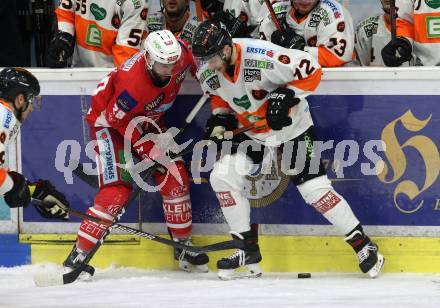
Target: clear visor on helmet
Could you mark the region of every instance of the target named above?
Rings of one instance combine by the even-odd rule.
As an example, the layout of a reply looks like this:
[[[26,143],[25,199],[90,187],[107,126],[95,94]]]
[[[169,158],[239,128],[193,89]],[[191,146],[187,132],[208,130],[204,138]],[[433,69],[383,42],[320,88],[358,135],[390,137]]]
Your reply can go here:
[[[217,52],[207,56],[201,57],[194,57],[198,70],[204,66],[209,66],[210,69],[214,68],[223,63],[223,53],[221,50]]]
[[[29,105],[32,105],[34,108],[35,106],[39,109],[41,109],[41,96],[39,95],[35,96],[32,94],[27,94],[25,97],[25,98]]]

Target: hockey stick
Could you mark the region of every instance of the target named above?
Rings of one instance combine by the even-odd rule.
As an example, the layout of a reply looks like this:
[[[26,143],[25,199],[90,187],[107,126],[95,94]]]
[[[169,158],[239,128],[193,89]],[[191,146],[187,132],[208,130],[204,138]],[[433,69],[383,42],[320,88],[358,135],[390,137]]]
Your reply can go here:
[[[271,3],[270,4],[270,0],[264,0],[265,3],[268,9],[275,26],[277,29],[278,30],[282,32],[284,31],[284,27],[282,25],[279,21],[276,15]]]
[[[203,253],[221,250],[230,249],[242,249],[244,245],[240,242],[242,241],[234,240],[225,241],[209,245],[203,246],[188,246],[172,240],[165,238],[160,237],[153,234],[149,233],[117,223],[113,224],[113,221],[104,220],[81,212],[73,209],[69,208],[69,213],[73,216],[92,221],[107,227],[112,227],[124,231],[128,233],[154,241],[176,248],[182,249],[196,253]],[[40,200],[36,199],[32,199],[32,203],[39,205],[44,206],[44,203]]]
[[[69,164],[69,166],[78,166],[71,171],[79,178],[90,186],[94,188],[99,188],[99,180],[97,174],[91,174],[84,171],[85,169],[84,165],[78,161],[72,160]],[[207,94],[202,95],[186,118],[185,117],[185,122],[181,128],[174,138],[175,139],[184,132],[186,128],[192,121],[204,105],[209,97]],[[180,153],[181,156],[187,153]],[[177,156],[170,158],[176,158]]]
[[[131,234],[168,245],[173,247],[182,249],[196,253],[203,253],[221,250],[237,248],[241,249],[243,246],[241,242],[236,240],[232,240],[216,243],[211,245],[201,246],[188,246],[172,240],[165,238],[160,237],[153,234],[149,233],[117,223],[113,225],[113,222],[100,219],[72,209],[69,209],[69,213],[74,216],[96,222],[97,223],[102,224],[108,227],[113,227]]]
[[[391,38],[392,42],[396,42],[396,22],[397,12],[396,7],[395,0],[390,0],[390,15],[391,33]]]

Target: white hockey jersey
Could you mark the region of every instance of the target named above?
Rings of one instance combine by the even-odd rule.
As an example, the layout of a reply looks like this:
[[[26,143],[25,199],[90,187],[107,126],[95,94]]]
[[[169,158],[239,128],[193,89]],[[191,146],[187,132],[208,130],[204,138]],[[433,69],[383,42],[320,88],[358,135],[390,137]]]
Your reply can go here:
[[[396,24],[396,28],[397,36],[403,36],[409,39],[413,44],[413,53],[416,57],[415,61],[415,65],[434,66],[440,66],[440,1],[436,0],[396,0],[396,4],[398,16]]]
[[[11,142],[15,140],[19,131],[21,124],[16,118],[9,104],[0,99],[0,196],[4,195],[7,192],[12,188],[13,184],[12,180],[8,174],[8,170],[5,166],[8,147]]]
[[[313,124],[308,104],[304,98],[315,90],[321,81],[321,68],[316,59],[308,53],[297,50],[283,48],[267,41],[251,39],[232,39],[237,49],[237,60],[234,74],[232,78],[225,74],[212,70],[205,66],[198,70],[197,76],[204,92],[210,94],[213,114],[230,113],[235,113],[240,125],[245,126],[265,118],[268,94],[279,87],[286,86],[295,91],[297,97],[301,99],[300,103],[291,109],[292,125],[285,127],[279,131],[274,131],[268,128],[246,132],[249,137],[267,145],[277,146],[298,136]]]
[[[310,53],[317,58],[322,67],[338,67],[350,62],[354,59],[354,29],[352,19],[350,13],[340,4],[334,0],[321,0],[313,10],[306,16],[298,20],[295,16],[295,10],[292,6],[287,15],[286,20],[288,25],[295,30],[297,34],[303,36],[306,42],[306,46],[304,50]],[[270,15],[267,15],[260,24],[260,33],[264,39],[270,40],[272,34],[276,29]]]
[[[56,13],[58,22],[58,29],[75,36],[76,40],[75,49],[72,62],[72,67],[113,67],[121,64],[138,51],[141,47],[141,43],[144,33],[147,14],[147,7],[146,0],[60,0]]]
[[[366,66],[380,66],[384,67],[385,65],[382,58],[381,52],[384,46],[390,42],[391,38],[391,28],[390,24],[386,22],[385,14],[369,17],[358,24],[356,28],[355,49],[357,57],[356,62],[357,65]],[[401,66],[409,66],[411,62],[406,62]]]
[[[267,6],[263,0],[243,0],[239,1],[235,0],[226,0],[223,7],[224,11],[228,11],[232,13],[235,17],[242,15],[247,22],[248,26],[256,26],[255,31],[251,32],[251,37],[256,38],[260,38],[259,26],[262,21],[269,13]],[[288,9],[290,9],[290,0],[279,0],[277,1],[272,1],[272,6],[276,15],[279,20],[285,19]]]
[[[171,31],[171,29],[167,26],[165,17],[162,11],[160,0],[150,0],[149,5],[147,19],[146,29],[148,33],[159,30],[167,29]],[[192,38],[194,32],[199,23],[197,16],[195,4],[192,0],[190,3],[190,8],[187,14],[187,19],[181,31],[177,33],[174,33],[175,36],[188,43],[188,46],[191,46]]]

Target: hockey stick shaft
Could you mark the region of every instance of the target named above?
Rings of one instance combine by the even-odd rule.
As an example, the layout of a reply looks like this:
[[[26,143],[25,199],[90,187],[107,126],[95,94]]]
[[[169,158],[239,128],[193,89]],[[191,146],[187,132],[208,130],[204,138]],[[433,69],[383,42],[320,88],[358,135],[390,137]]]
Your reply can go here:
[[[271,0],[264,0],[265,3],[268,9],[275,26],[277,29],[278,30],[282,32],[284,29],[278,19],[270,1]]]
[[[391,39],[394,43],[396,40],[396,36],[397,38],[396,31],[396,23],[397,13],[395,0],[390,0],[390,15],[391,33]]]
[[[236,248],[241,248],[241,242],[232,240],[228,241],[220,242],[215,244],[204,246],[188,246],[175,241],[157,236],[153,234],[136,229],[128,226],[122,225],[118,223],[114,224],[110,221],[100,219],[72,209],[69,209],[69,213],[73,216],[85,219],[104,225],[108,227],[113,227],[131,234],[154,241],[177,248],[178,248],[197,253],[203,253],[220,250]]]

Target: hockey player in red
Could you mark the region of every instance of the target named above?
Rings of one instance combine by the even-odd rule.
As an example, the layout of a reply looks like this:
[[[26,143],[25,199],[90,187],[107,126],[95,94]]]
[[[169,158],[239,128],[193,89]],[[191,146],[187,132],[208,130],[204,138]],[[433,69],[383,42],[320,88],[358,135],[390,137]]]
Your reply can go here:
[[[144,43],[144,49],[128,60],[120,67],[115,69],[99,83],[92,97],[92,104],[87,116],[87,121],[91,128],[91,137],[98,142],[95,151],[99,154],[97,160],[99,172],[100,189],[95,198],[93,206],[86,213],[104,220],[112,220],[129,198],[132,191],[132,186],[126,171],[120,164],[124,164],[128,153],[124,152],[124,140],[131,142],[131,152],[144,162],[149,161],[158,161],[163,152],[151,139],[143,141],[146,133],[156,134],[164,130],[163,118],[166,111],[171,108],[187,72],[195,74],[195,66],[190,52],[185,43],[176,39],[169,30],[160,30],[149,34]],[[189,192],[189,178],[183,162],[177,159],[153,174],[154,180],[160,188],[167,227],[174,240],[191,245],[190,237],[192,229],[191,203]],[[77,243],[63,265],[67,268],[74,269],[99,240],[105,230],[103,226],[84,219],[78,231]],[[208,258],[206,254],[196,254],[176,248],[174,256],[183,270],[207,271]],[[132,120],[140,116],[146,117],[147,121],[137,125],[130,137],[126,135],[126,130]],[[86,267],[86,272],[90,274],[89,267]]]

